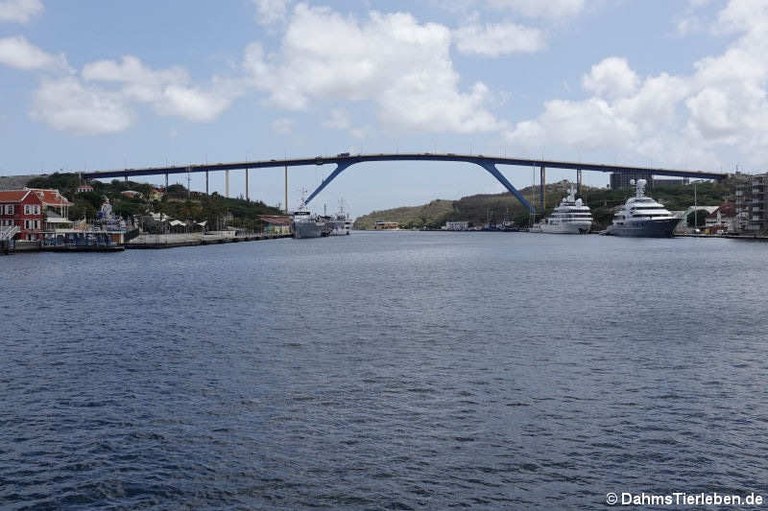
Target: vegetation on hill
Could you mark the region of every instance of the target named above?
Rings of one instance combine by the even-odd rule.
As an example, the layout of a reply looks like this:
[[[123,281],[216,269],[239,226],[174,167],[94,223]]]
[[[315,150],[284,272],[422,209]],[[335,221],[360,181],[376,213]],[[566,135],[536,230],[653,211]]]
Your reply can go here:
[[[372,229],[376,221],[393,221],[408,229],[438,229],[450,221],[468,221],[470,225],[479,227],[489,224],[498,224],[511,219],[517,227],[525,227],[549,214],[567,192],[569,184],[564,181],[545,186],[546,207],[542,215],[538,210],[535,220],[515,197],[508,193],[489,195],[473,195],[453,201],[445,200],[435,200],[426,205],[399,208],[375,212],[356,218],[355,229]],[[733,199],[735,184],[727,180],[721,183],[711,182],[683,185],[657,184],[646,191],[671,211],[683,211],[694,205],[694,192],[696,196],[695,201],[699,206],[716,206]],[[623,204],[635,190],[629,189],[615,190],[583,186],[580,196],[591,207],[596,229],[603,229],[610,224],[615,208]],[[528,187],[520,190],[528,201],[537,206],[539,202],[539,188]]]
[[[114,179],[110,183],[92,182],[93,191],[77,193],[81,183],[78,174],[57,173],[33,179],[26,186],[33,188],[55,188],[75,204],[69,208],[69,220],[91,219],[95,217],[106,197],[112,205],[114,213],[128,220],[145,217],[153,213],[161,213],[170,218],[186,221],[199,222],[207,221],[210,228],[217,228],[225,225],[255,230],[261,227],[260,215],[281,215],[281,211],[262,202],[247,201],[243,199],[226,198],[216,193],[209,195],[203,193],[190,191],[180,184],[170,185],[164,194],[158,194],[154,186],[150,184]],[[135,194],[126,194],[122,192],[139,192]]]

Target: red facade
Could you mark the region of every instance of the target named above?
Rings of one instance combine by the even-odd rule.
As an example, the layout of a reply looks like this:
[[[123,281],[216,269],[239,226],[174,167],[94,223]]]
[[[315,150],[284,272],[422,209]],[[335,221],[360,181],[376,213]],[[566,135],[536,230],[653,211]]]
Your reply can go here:
[[[52,229],[48,217],[65,218],[67,207],[72,204],[56,190],[42,189],[25,189],[19,190],[0,191],[0,229],[16,226],[19,231],[14,239],[21,240],[29,240],[33,241],[41,239],[44,233]]]

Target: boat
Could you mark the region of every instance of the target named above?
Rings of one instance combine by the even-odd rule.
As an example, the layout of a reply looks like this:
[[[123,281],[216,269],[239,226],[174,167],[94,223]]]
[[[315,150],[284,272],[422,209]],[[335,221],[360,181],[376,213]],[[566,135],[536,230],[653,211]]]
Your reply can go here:
[[[559,205],[555,207],[551,215],[542,222],[536,226],[535,230],[543,233],[564,234],[585,234],[589,233],[593,221],[590,209],[581,198],[576,198],[576,189],[571,185],[568,195],[562,199]]]
[[[292,219],[292,229],[294,239],[318,238],[327,235],[327,224],[324,218],[312,214],[307,210],[302,208],[293,212]]]
[[[659,238],[672,237],[674,230],[680,219],[672,214],[661,204],[652,198],[645,195],[646,180],[640,179],[635,182],[636,190],[635,196],[628,198],[624,205],[615,213],[612,224],[605,230],[608,235],[631,237],[648,237]]]
[[[308,208],[303,193],[300,204],[292,215],[292,230],[294,239],[302,239],[317,238],[328,235],[329,229],[327,221],[328,217],[319,216],[311,213]]]
[[[328,232],[328,236],[338,236],[349,235],[352,227],[353,222],[345,210],[343,201],[341,201],[339,205],[339,209],[336,214],[332,216],[327,220]]]

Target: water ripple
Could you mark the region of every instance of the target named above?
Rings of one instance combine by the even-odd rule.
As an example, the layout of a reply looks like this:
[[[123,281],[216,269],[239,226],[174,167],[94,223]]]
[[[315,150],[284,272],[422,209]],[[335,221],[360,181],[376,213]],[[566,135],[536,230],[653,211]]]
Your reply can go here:
[[[768,369],[764,308],[768,290],[753,284],[765,276],[764,247],[718,240],[642,240],[524,235],[492,236],[439,233],[357,234],[346,238],[211,246],[201,249],[62,257],[54,254],[5,257],[0,272],[9,289],[25,289],[17,302],[0,304],[6,327],[0,369],[0,508],[12,510],[151,509],[593,509],[603,506],[607,491],[761,493],[768,498],[765,427],[768,422],[768,401],[763,377]]]

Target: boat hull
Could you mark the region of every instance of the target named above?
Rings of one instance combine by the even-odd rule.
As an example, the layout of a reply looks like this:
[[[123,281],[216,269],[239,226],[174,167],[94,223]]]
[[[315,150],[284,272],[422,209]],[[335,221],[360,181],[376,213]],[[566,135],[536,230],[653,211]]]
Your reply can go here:
[[[585,234],[589,233],[591,227],[591,223],[562,223],[560,224],[542,224],[539,226],[542,233],[557,234]]]
[[[294,222],[293,229],[293,237],[296,239],[303,239],[318,238],[323,236],[323,224],[310,221],[304,221],[300,222]]]
[[[643,220],[628,222],[622,225],[614,224],[608,227],[606,234],[615,236],[632,237],[666,238],[673,237],[675,228],[680,220],[676,218],[671,219],[655,220]]]
[[[351,222],[347,220],[332,220],[328,223],[329,227],[329,236],[338,236],[349,235],[351,227]]]

